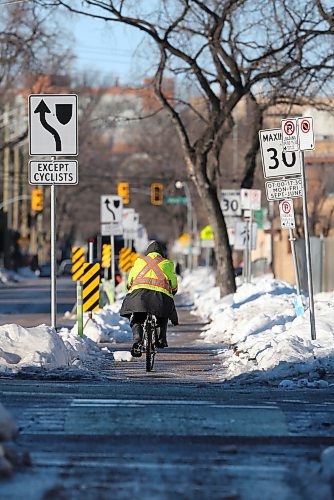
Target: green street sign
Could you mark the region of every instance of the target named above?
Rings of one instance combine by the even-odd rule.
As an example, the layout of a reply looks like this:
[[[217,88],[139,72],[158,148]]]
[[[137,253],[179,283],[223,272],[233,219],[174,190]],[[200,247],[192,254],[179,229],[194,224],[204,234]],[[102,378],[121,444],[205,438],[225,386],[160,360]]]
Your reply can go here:
[[[184,197],[166,197],[165,199],[166,203],[175,204],[187,204],[188,202],[188,198]]]

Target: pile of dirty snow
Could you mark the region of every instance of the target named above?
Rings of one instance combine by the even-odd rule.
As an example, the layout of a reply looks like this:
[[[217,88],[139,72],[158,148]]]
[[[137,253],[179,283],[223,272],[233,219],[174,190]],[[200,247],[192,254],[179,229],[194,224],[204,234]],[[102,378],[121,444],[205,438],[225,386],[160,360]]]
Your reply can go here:
[[[237,381],[240,376],[242,380],[253,379],[262,380],[299,378],[302,374],[304,378],[300,385],[307,387],[324,387],[329,384],[324,380],[317,382],[327,374],[334,373],[334,294],[320,294],[315,297],[315,310],[317,339],[312,342],[310,332],[309,309],[297,318],[294,306],[296,295],[294,287],[279,280],[275,280],[270,276],[254,279],[253,283],[246,283],[239,286],[236,293],[220,298],[218,288],[213,286],[213,281],[210,275],[205,279],[205,270],[199,269],[186,276],[185,281],[188,291],[194,289],[193,298],[195,306],[195,313],[211,321],[200,335],[205,343],[217,344],[218,360],[215,367],[222,378]],[[283,386],[288,387],[290,383],[285,380]],[[304,306],[308,301],[303,297]]]

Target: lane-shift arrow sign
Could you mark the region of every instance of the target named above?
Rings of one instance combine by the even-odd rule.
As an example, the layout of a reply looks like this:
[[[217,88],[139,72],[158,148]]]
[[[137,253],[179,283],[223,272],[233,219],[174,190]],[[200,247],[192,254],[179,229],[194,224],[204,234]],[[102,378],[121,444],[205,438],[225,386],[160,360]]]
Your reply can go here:
[[[52,134],[55,140],[56,147],[56,151],[58,152],[62,150],[61,139],[58,133],[46,120],[46,114],[51,112],[50,110],[43,99],[42,99],[36,108],[34,112],[35,113],[39,113],[40,115],[40,120],[41,124],[48,132]]]
[[[106,199],[104,203],[105,203],[106,207],[106,210],[110,212],[113,216],[113,220],[115,221],[116,219],[114,211],[109,208],[110,203],[109,199]]]

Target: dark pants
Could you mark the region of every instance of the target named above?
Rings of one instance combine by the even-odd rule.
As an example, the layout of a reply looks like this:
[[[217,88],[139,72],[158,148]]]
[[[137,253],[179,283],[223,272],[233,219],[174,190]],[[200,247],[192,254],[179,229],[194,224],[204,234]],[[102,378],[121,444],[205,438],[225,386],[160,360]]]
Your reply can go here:
[[[146,319],[147,313],[137,313],[132,314],[131,318],[130,325],[132,329],[133,337],[133,343],[139,343],[142,341],[143,333],[143,325]],[[166,340],[167,328],[168,322],[168,318],[157,318],[158,330],[158,341]]]

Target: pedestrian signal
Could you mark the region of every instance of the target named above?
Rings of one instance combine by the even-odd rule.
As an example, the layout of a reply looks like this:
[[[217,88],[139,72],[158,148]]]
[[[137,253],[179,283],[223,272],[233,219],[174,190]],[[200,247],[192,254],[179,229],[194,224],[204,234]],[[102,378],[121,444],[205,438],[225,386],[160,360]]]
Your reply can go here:
[[[103,244],[102,249],[102,268],[110,268],[111,266],[111,244]]]
[[[32,190],[31,207],[32,211],[42,211],[43,209],[43,190],[39,188],[36,188]]]
[[[163,203],[163,185],[160,183],[152,183],[151,186],[151,204],[154,205],[162,205]]]
[[[129,204],[129,184],[125,182],[122,182],[118,183],[118,195],[122,197],[123,199],[123,204],[125,205]]]

